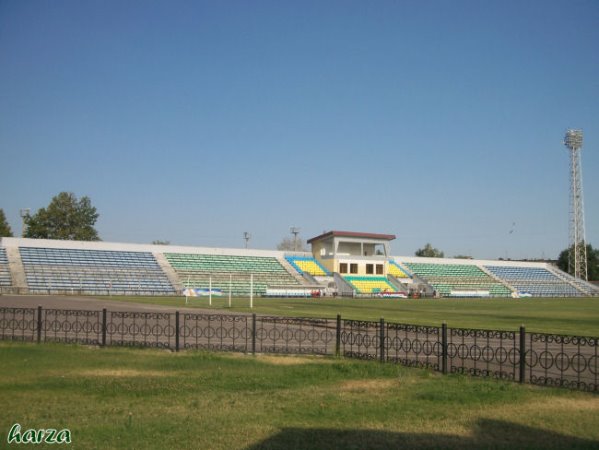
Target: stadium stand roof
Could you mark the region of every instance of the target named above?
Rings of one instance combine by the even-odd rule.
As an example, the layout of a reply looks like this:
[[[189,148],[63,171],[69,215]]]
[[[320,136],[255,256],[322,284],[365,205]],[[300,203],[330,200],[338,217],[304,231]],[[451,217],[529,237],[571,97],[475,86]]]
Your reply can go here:
[[[386,234],[368,233],[360,232],[356,232],[344,231],[332,230],[324,233],[318,236],[312,238],[307,241],[309,245],[313,242],[334,237],[340,237],[363,238],[367,239],[388,240],[392,240],[396,239],[396,235]]]

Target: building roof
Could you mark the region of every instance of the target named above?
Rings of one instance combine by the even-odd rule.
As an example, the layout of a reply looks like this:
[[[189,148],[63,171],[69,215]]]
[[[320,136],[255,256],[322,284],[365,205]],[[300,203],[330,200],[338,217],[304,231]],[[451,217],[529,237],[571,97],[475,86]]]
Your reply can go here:
[[[312,238],[307,241],[310,245],[313,242],[321,240],[328,239],[332,237],[343,237],[362,238],[369,239],[386,240],[388,241],[393,240],[397,237],[395,235],[387,234],[367,233],[361,232],[357,232],[343,231],[333,230]]]

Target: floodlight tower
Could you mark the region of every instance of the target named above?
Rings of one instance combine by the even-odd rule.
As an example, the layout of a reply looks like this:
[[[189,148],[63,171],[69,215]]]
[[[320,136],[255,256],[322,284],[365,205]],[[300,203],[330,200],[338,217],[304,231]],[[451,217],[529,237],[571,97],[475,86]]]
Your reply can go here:
[[[294,243],[293,241],[294,248],[294,252],[297,252],[297,236],[299,233],[301,228],[293,226],[291,228],[290,226],[290,231],[294,236]]]
[[[569,260],[568,259],[569,272],[577,278],[587,281],[587,254],[585,234],[583,193],[582,182],[582,175],[580,157],[580,152],[582,148],[583,136],[582,130],[578,129],[567,129],[565,137],[564,144],[570,152],[570,225],[569,229],[570,233]]]
[[[31,211],[30,208],[23,208],[25,209],[20,209],[20,216],[22,219],[22,237],[24,237],[26,233],[27,229],[27,224],[26,220],[29,216]]]
[[[248,232],[244,232],[243,234],[243,238],[245,241],[245,248],[247,249],[248,247],[248,243],[251,238],[251,234]]]

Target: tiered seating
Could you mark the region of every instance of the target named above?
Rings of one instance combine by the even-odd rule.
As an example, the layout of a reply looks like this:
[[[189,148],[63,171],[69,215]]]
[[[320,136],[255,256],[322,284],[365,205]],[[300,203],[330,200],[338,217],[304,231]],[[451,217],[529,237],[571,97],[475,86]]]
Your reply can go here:
[[[486,269],[499,278],[504,280],[518,291],[528,293],[534,296],[550,297],[561,296],[579,296],[583,293],[545,268],[531,267],[505,266],[486,266]]]
[[[390,260],[388,266],[388,270],[391,275],[397,278],[410,278],[408,274],[406,274],[404,270],[393,260]]]
[[[314,276],[326,276],[330,274],[314,257],[287,256],[285,259],[300,273],[307,273]]]
[[[511,291],[505,286],[495,280],[478,267],[473,265],[457,264],[417,263],[405,263],[406,267],[417,275],[425,280],[435,288],[440,295],[447,296],[451,295],[455,291],[489,291],[489,295],[495,297],[507,297],[511,295]]]
[[[261,295],[265,293],[268,286],[288,286],[299,285],[298,281],[283,267],[275,257],[234,256],[222,255],[189,254],[175,253],[165,253],[165,256],[178,275],[181,282],[184,286],[194,288],[209,288],[211,283],[213,289],[219,289],[228,293],[231,288],[232,295],[241,296],[249,295],[250,291],[251,275],[253,275],[253,294]]]
[[[40,248],[19,247],[28,285],[31,292],[50,292],[79,291],[90,294],[104,294],[108,293],[119,294],[171,294],[175,292],[167,277],[163,272],[152,254],[148,252],[136,252],[93,250]]]
[[[576,278],[569,274],[565,272],[559,271],[558,275],[568,283],[574,285],[577,289],[581,291],[582,295],[599,296],[599,286],[580,279]],[[557,271],[560,269],[554,269]]]
[[[4,248],[0,248],[0,286],[11,286],[12,282],[6,252]]]
[[[373,294],[381,292],[393,292],[397,290],[387,279],[383,277],[361,276],[344,276],[344,279],[355,289],[358,294]]]

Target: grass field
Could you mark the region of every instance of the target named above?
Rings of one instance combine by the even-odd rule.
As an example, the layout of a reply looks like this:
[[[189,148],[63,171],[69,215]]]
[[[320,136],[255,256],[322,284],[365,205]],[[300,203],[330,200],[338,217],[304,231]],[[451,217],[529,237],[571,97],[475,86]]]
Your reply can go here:
[[[386,321],[425,325],[440,325],[444,320],[451,327],[515,330],[524,324],[527,331],[594,336],[599,336],[599,298],[479,299],[423,299],[419,300],[363,299],[294,299],[254,298],[254,309],[249,309],[249,298],[233,298],[232,308],[228,308],[228,299],[224,297],[213,297],[212,306],[208,306],[208,298],[190,298],[188,306],[218,310],[284,316],[333,318],[338,314],[347,319],[370,320],[379,320],[382,316]],[[185,307],[185,299],[176,297],[102,297],[123,301],[181,307]]]
[[[460,376],[443,376],[427,371],[386,364],[312,357],[257,356],[192,352],[173,353],[165,351],[46,344],[42,345],[0,342],[0,399],[0,447],[6,447],[8,430],[16,422],[24,428],[69,428],[72,438],[71,448],[91,448],[312,449],[381,449],[396,448],[515,449],[599,448],[599,397],[591,394]]]

